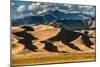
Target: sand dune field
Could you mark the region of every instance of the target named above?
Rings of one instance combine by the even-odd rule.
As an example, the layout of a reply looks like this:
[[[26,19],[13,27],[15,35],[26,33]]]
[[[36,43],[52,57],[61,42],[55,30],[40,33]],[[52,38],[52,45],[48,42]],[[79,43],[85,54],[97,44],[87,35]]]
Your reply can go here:
[[[32,40],[32,44],[36,46],[39,49],[36,49],[36,52],[32,51],[28,49],[25,49],[25,46],[22,44],[18,42],[21,39],[23,39],[23,37],[18,36],[14,34],[13,33],[19,32],[25,30],[24,28],[21,28],[21,26],[17,27],[12,27],[11,30],[12,34],[11,37],[11,42],[12,50],[11,48],[12,58],[12,66],[25,65],[31,65],[42,64],[57,63],[73,62],[86,61],[95,61],[95,38],[96,40],[95,34],[95,30],[86,30],[89,32],[89,36],[92,43],[93,41],[93,45],[89,47],[92,47],[92,49],[86,46],[81,39],[81,36],[80,36],[76,39],[71,42],[72,43],[80,49],[81,49],[81,51],[79,50],[74,49],[66,45],[63,45],[65,44],[61,41],[55,41],[54,40],[53,45],[56,46],[59,52],[51,52],[44,49],[43,48],[45,47],[45,43],[40,42],[56,36],[60,31],[61,30],[60,28],[56,28],[52,26],[43,25],[39,25],[37,26],[29,26],[35,30],[33,31],[27,31],[27,33],[28,33],[37,38],[38,39]],[[84,30],[72,30],[78,32],[83,33]]]

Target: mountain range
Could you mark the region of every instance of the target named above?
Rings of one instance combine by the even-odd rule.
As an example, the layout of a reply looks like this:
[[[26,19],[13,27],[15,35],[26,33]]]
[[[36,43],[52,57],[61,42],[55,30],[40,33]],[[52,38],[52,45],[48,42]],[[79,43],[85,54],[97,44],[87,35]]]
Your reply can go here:
[[[84,20],[87,20],[91,18],[94,20],[96,18],[89,15],[81,13],[65,13],[58,10],[52,11],[50,10],[46,12],[36,16],[28,16],[23,18],[17,19],[12,19],[12,24],[13,26],[27,24],[43,24],[50,23],[54,21],[57,21],[55,22],[59,25],[63,25],[62,26],[67,28],[68,29],[75,29],[73,28],[78,29],[79,27],[79,29],[83,28],[87,28],[89,26],[85,24],[87,23],[88,25],[88,22],[85,22],[84,24]]]

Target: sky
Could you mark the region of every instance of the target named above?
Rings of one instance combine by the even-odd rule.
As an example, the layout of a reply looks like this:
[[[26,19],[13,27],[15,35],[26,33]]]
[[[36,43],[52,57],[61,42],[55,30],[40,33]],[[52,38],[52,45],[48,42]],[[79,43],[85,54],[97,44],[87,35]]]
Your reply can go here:
[[[16,19],[23,18],[27,16],[37,16],[50,10],[54,11],[57,10],[58,10],[65,13],[83,13],[93,16],[95,16],[96,12],[95,14],[96,10],[96,7],[95,6],[87,5],[81,5],[77,4],[76,6],[76,4],[72,4],[60,3],[52,3],[42,2],[38,2],[24,1],[12,1],[11,6],[11,19]]]

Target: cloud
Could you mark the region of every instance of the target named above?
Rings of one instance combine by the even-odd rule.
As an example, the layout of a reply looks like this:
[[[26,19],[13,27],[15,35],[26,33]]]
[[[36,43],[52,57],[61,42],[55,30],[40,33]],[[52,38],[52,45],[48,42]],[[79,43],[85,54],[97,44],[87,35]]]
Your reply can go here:
[[[36,3],[36,5],[41,5],[41,3]]]
[[[33,3],[28,6],[28,10],[32,11],[33,10],[40,6],[42,4],[40,3]]]
[[[48,9],[44,9],[46,10],[39,11],[38,10],[37,15],[39,15],[48,11],[50,10]]]
[[[71,8],[73,6],[70,4],[64,4],[64,8],[65,7]]]
[[[36,6],[33,2],[30,6],[29,4],[28,10],[30,10],[30,11],[36,8],[34,7]]]
[[[25,5],[22,5],[18,7],[17,10],[17,11],[21,13],[22,12],[26,10],[26,9]]]
[[[88,9],[92,9],[94,7],[92,6],[79,6],[80,9],[84,8]]]
[[[49,4],[37,3],[33,3],[28,6],[28,11],[33,12],[30,14],[29,15],[33,14],[31,15],[38,15],[47,11],[50,9]]]
[[[13,2],[10,4],[13,6],[16,4]]]

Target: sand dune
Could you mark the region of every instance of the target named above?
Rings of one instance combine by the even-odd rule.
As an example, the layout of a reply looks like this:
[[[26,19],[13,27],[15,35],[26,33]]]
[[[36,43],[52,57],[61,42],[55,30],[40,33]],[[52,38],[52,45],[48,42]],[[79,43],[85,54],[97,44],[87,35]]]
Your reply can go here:
[[[12,33],[19,32],[19,31],[23,31],[24,29],[20,27],[12,27],[11,30]]]
[[[86,45],[85,47],[85,45],[81,39],[79,38],[77,39],[74,41],[73,40],[74,45],[78,46],[82,51],[86,53],[87,52],[94,52],[95,50],[87,47]],[[92,40],[92,42],[93,42],[93,41]],[[95,44],[94,45],[95,47]]]
[[[33,32],[30,32],[31,34],[37,38],[42,41],[44,40],[48,40],[46,39],[56,36],[57,34],[57,33],[61,30],[56,28],[52,28],[50,29],[44,29]]]

